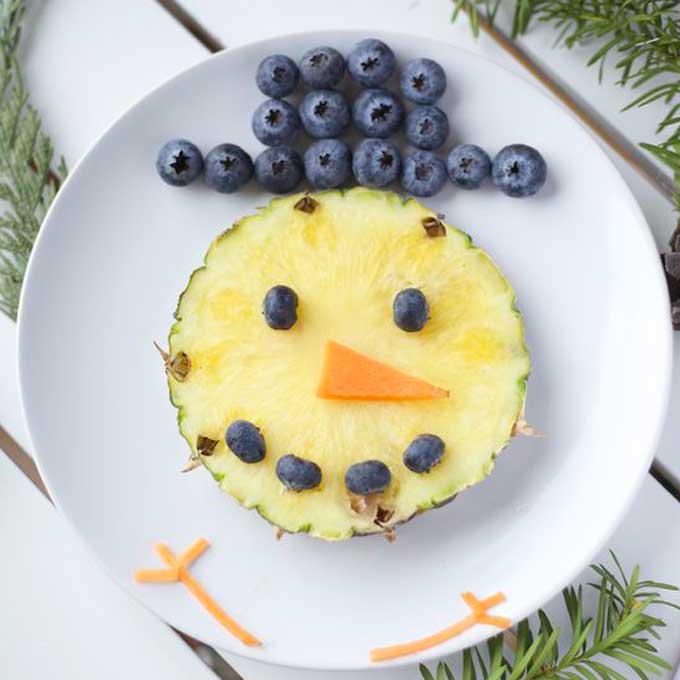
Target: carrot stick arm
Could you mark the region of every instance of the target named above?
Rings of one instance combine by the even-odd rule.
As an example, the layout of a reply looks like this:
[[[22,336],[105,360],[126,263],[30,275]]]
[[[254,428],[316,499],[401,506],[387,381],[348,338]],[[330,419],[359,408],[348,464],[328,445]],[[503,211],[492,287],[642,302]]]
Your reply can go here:
[[[497,592],[497,593],[491,596],[480,601],[481,606],[485,609],[488,609],[503,603],[506,602],[506,598],[505,594],[501,592]]]
[[[491,616],[486,613],[488,609],[504,602],[506,598],[504,594],[500,592],[482,600],[477,599],[471,592],[462,593],[462,598],[472,611],[469,615],[460,621],[430,636],[410,642],[371,650],[370,657],[372,662],[385,661],[420,652],[442,643],[462,633],[477,623],[483,623],[505,629],[511,625],[511,620],[504,617]]]
[[[191,565],[196,559],[202,555],[205,550],[209,547],[210,543],[204,538],[200,538],[194,542],[187,550],[180,554],[178,560],[181,566],[187,567]]]
[[[511,626],[512,622],[509,618],[496,616],[492,616],[484,614],[478,618],[478,622],[482,624],[491,625],[503,629],[507,628]]]
[[[176,568],[180,566],[177,561],[174,555],[167,545],[163,543],[157,543],[154,547],[161,560],[169,567]]]
[[[486,611],[484,607],[480,601],[470,592],[464,592],[461,596],[464,601],[473,612],[481,615]]]
[[[476,610],[474,609],[486,610],[505,602],[506,600],[504,593],[499,592],[491,596],[480,601],[471,592],[465,592],[460,596],[471,609]]]
[[[179,572],[180,579],[206,610],[222,625],[233,635],[245,644],[249,646],[260,646],[262,643],[230,617],[189,573],[184,567],[180,567]]]
[[[179,580],[179,568],[170,568],[168,569],[145,569],[139,570],[135,573],[134,577],[137,582],[175,582]]]
[[[472,613],[460,621],[432,635],[415,641],[371,650],[370,657],[372,661],[376,662],[389,660],[419,652],[440,644],[460,634],[470,628],[477,622],[478,616],[476,613]]]

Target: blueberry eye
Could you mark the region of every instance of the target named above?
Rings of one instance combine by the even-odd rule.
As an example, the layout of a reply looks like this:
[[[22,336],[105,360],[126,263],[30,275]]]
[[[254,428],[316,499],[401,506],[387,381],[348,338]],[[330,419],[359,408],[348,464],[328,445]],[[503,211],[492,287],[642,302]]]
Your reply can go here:
[[[276,466],[276,474],[279,479],[287,489],[294,491],[300,491],[314,488],[320,485],[322,478],[321,470],[316,463],[288,454],[279,459]]]
[[[267,293],[264,299],[263,308],[263,313],[268,326],[276,330],[288,330],[297,322],[297,314],[298,298],[296,293],[290,288],[283,285],[278,285],[271,288]]]
[[[403,457],[404,463],[409,470],[420,474],[429,472],[432,468],[440,462],[444,453],[445,444],[441,438],[432,434],[424,434],[418,436],[410,443],[405,452]]]
[[[429,309],[426,298],[420,290],[413,288],[408,288],[399,292],[395,298],[393,304],[393,318],[396,325],[401,329],[407,332],[416,332],[423,329],[429,317]]]
[[[244,420],[236,420],[231,423],[227,429],[225,438],[228,448],[242,461],[246,463],[257,463],[264,459],[266,452],[266,447],[264,437],[258,428],[251,422]]]

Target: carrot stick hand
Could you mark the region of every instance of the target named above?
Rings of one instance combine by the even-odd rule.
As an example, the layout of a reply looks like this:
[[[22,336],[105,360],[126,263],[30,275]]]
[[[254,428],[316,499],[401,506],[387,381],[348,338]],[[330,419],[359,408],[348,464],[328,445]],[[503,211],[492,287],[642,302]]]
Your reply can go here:
[[[166,544],[160,542],[154,546],[155,550],[163,563],[168,567],[164,569],[148,569],[138,570],[135,574],[135,581],[140,582],[164,582],[181,581],[207,611],[224,627],[234,636],[248,646],[259,646],[263,643],[243,628],[225,612],[189,572],[188,568],[210,545],[206,539],[200,538],[195,542],[177,558]]]
[[[471,610],[470,614],[452,625],[434,634],[418,640],[371,650],[370,655],[371,661],[376,662],[385,661],[420,652],[440,644],[459,635],[478,623],[495,626],[501,628],[508,628],[511,624],[510,619],[487,615],[487,610],[504,602],[506,598],[504,594],[500,592],[490,597],[480,601],[471,593],[467,592],[462,594],[462,598]]]

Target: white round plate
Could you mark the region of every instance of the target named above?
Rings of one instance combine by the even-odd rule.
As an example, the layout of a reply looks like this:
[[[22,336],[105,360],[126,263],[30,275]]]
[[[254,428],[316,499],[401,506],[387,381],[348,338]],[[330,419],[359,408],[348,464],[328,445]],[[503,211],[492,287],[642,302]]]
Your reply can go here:
[[[549,166],[549,181],[536,198],[514,201],[489,187],[477,192],[456,191],[451,185],[429,203],[491,253],[516,290],[533,362],[526,416],[546,437],[513,441],[488,480],[460,495],[456,502],[419,517],[399,529],[397,542],[391,545],[378,536],[330,544],[301,535],[275,541],[273,527],[220,492],[207,472],[179,473],[189,451],[178,432],[160,360],[151,342],[166,339],[178,295],[217,232],[271,199],[254,184],[232,197],[213,193],[200,183],[181,190],[162,184],[153,167],[157,150],[168,138],[187,137],[205,151],[224,141],[241,144],[254,155],[261,150],[250,129],[251,112],[263,98],[253,82],[257,63],[269,53],[287,53],[295,58],[314,45],[331,44],[345,52],[363,35],[348,31],[280,37],[215,55],[154,90],[111,127],[76,168],[61,191],[38,238],[25,283],[20,319],[20,369],[24,408],[40,470],[55,501],[119,583],[167,622],[219,648],[266,662],[310,668],[355,669],[370,667],[369,649],[429,635],[467,614],[459,593],[469,590],[483,597],[502,589],[509,600],[496,612],[517,620],[535,610],[578,574],[619,523],[650,463],[665,409],[671,360],[667,297],[656,250],[643,216],[623,181],[597,144],[565,111],[527,83],[490,62],[446,44],[402,35],[385,35],[401,62],[421,55],[438,59],[449,76],[449,88],[440,105],[451,118],[452,142],[476,142],[493,154],[507,143],[526,142],[541,150]],[[179,552],[201,535],[213,543],[192,571],[231,615],[265,642],[263,648],[245,648],[207,615],[182,585],[137,585],[132,578],[136,568],[160,566],[151,547],[161,538]],[[452,653],[496,633],[495,629],[480,625],[441,646],[395,663],[411,663]]]

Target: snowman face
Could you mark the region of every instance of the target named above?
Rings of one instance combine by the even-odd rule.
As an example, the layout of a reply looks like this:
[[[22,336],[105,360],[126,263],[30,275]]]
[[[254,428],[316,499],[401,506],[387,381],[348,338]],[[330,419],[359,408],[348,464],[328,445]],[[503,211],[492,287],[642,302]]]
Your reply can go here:
[[[173,402],[179,407],[180,430],[225,491],[287,531],[304,531],[328,539],[346,538],[355,533],[375,533],[446,501],[490,472],[495,454],[507,443],[523,405],[529,362],[512,290],[488,256],[472,246],[467,235],[445,225],[419,203],[385,192],[358,189],[274,200],[268,209],[239,222],[212,245],[203,268],[196,271],[180,302],[170,338],[171,355],[186,354],[191,366],[184,380],[169,379]]]

